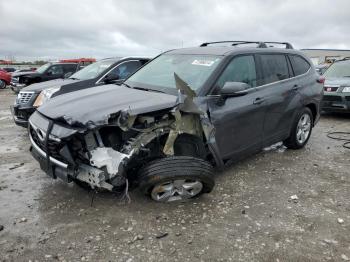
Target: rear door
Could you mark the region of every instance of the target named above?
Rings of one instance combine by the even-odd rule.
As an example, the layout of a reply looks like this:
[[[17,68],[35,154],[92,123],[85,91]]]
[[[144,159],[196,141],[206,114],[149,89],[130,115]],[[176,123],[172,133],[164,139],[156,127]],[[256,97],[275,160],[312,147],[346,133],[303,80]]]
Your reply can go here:
[[[258,59],[262,69],[262,81],[263,85],[259,87],[262,96],[266,102],[266,116],[263,129],[263,134],[264,146],[283,140],[288,136],[291,122],[292,122],[298,99],[297,100],[299,86],[298,82],[294,80],[293,76],[294,76],[289,59],[284,53],[274,53],[270,54],[259,54]]]
[[[247,83],[250,87],[247,94],[243,96],[227,98],[223,103],[218,103],[218,99],[212,99],[209,103],[209,109],[211,120],[216,129],[215,134],[217,144],[222,157],[226,159],[246,153],[260,149],[262,145],[263,124],[265,115],[264,104],[260,100],[260,94],[256,88],[257,84],[257,73],[254,55],[243,55],[234,57],[226,67],[218,79],[215,86],[216,93],[219,94],[221,89],[226,82],[242,82]]]

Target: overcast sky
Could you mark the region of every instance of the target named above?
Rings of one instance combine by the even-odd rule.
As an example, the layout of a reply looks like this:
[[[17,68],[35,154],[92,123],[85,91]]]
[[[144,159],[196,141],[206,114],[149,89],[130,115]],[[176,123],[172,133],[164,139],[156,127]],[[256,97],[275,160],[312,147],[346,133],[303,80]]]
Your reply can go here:
[[[217,0],[213,1],[205,0],[105,0],[0,0],[0,59],[14,56],[17,60],[52,59],[86,57],[101,58],[115,56],[140,55],[152,56],[169,49],[196,46],[205,41],[226,40],[257,40],[290,41],[296,48],[331,48],[350,49],[350,14],[350,0],[296,0],[292,1],[282,0]]]

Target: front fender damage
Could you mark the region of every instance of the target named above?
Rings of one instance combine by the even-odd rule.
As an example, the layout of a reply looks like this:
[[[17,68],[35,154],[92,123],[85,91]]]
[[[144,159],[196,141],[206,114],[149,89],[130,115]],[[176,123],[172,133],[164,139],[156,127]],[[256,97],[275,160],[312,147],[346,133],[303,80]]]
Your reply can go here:
[[[215,140],[215,128],[211,123],[206,105],[197,105],[195,101],[196,93],[178,75],[174,74],[178,96],[176,105],[171,109],[163,113],[171,117],[163,117],[154,122],[154,117],[150,116],[143,116],[135,115],[131,112],[127,110],[119,112],[100,121],[109,125],[119,127],[123,132],[136,132],[136,135],[126,141],[120,148],[116,149],[104,144],[103,139],[97,131],[100,127],[91,122],[89,126],[95,129],[87,131],[86,137],[91,137],[85,140],[89,158],[89,164],[83,163],[79,165],[78,172],[75,178],[89,184],[93,188],[103,188],[109,190],[126,182],[128,178],[125,171],[130,164],[135,161],[140,161],[139,155],[150,150],[151,149],[147,146],[157,139],[164,138],[164,143],[160,151],[163,156],[170,156],[174,155],[174,144],[178,136],[182,134],[189,134],[200,138],[206,144],[216,163],[220,168],[223,164]],[[139,129],[135,127],[135,122],[140,120],[147,122],[147,128]]]

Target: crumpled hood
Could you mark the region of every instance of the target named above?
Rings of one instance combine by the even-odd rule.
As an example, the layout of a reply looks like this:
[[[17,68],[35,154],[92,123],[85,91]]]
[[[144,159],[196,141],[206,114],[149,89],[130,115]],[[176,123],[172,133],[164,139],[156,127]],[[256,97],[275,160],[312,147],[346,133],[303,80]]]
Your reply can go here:
[[[150,91],[146,91],[128,88],[124,86],[119,86],[111,84],[95,87],[57,96],[50,100],[42,106],[38,108],[39,112],[49,118],[54,119],[62,119],[70,125],[86,126],[90,127],[107,124],[110,115],[124,110],[129,112],[129,114],[134,115],[170,108],[174,107],[177,103],[177,96]]]
[[[30,91],[39,92],[45,89],[52,88],[61,87],[64,85],[70,84],[77,81],[78,80],[68,79],[54,79],[56,80],[52,80],[38,83],[32,84],[20,90],[23,91]]]
[[[326,78],[325,84],[324,84],[325,86],[330,85],[338,85],[342,87],[345,86],[350,86],[350,77],[342,77],[340,78]]]

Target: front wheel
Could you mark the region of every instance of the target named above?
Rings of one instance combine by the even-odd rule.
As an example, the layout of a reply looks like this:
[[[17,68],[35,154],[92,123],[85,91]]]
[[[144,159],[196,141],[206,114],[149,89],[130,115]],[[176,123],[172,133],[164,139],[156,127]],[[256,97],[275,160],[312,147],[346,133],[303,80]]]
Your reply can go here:
[[[173,156],[156,160],[148,164],[140,170],[139,176],[140,182],[140,188],[142,192],[149,196],[154,200],[158,202],[167,202],[182,201],[199,196],[201,194],[211,192],[215,184],[212,166],[206,161],[198,158],[186,156]]]
[[[0,79],[0,89],[5,89],[6,87],[6,82],[5,81]]]
[[[290,135],[291,136],[284,141],[284,145],[288,148],[293,149],[300,149],[304,147],[308,141],[311,135],[313,123],[313,117],[312,113],[310,109],[306,107],[299,114],[294,121]]]

